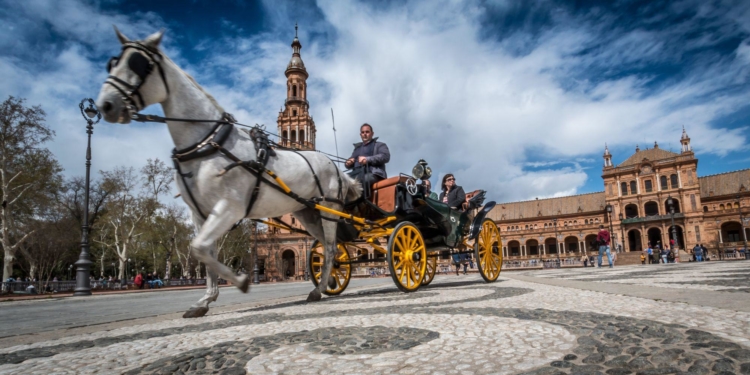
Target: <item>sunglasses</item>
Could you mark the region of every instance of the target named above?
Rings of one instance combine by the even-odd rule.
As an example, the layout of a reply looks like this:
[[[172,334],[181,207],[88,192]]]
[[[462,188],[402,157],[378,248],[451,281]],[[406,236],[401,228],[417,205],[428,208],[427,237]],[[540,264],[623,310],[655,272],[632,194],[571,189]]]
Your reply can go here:
[[[455,178],[449,178],[447,179],[445,180],[447,181],[455,181]]]

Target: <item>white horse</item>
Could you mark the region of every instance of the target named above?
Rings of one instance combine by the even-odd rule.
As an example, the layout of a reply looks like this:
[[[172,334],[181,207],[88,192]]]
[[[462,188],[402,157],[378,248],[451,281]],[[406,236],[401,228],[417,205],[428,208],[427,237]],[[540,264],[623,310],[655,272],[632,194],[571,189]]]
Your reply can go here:
[[[184,317],[199,317],[208,313],[208,305],[219,296],[217,276],[229,281],[246,293],[249,288],[249,275],[237,275],[229,268],[216,260],[215,241],[241,219],[278,217],[291,212],[311,235],[324,244],[325,258],[320,283],[308,296],[307,301],[318,301],[328,285],[336,249],[336,222],[323,219],[339,219],[334,216],[314,209],[284,194],[266,182],[260,184],[257,198],[247,212],[257,178],[243,168],[236,168],[219,177],[223,169],[233,161],[221,152],[216,152],[210,141],[217,142],[221,139],[223,148],[242,160],[257,160],[256,148],[252,140],[233,126],[207,122],[166,121],[177,154],[182,154],[175,177],[179,191],[191,211],[198,233],[191,243],[191,248],[197,259],[205,264],[208,272],[206,294],[185,313]],[[188,75],[158,49],[164,31],[158,32],[141,41],[131,41],[115,28],[115,32],[123,47],[119,58],[113,58],[108,65],[110,75],[101,90],[96,103],[105,120],[112,123],[128,124],[133,114],[151,104],[161,103],[166,118],[213,120],[219,121],[225,117],[224,111],[213,98]],[[361,194],[361,185],[341,172],[331,160],[317,152],[296,152],[277,150],[267,163],[268,170],[274,171],[294,193],[305,199],[323,196],[341,200],[356,200]],[[337,210],[343,209],[340,202],[322,201],[321,205]],[[315,184],[313,170],[320,182]]]

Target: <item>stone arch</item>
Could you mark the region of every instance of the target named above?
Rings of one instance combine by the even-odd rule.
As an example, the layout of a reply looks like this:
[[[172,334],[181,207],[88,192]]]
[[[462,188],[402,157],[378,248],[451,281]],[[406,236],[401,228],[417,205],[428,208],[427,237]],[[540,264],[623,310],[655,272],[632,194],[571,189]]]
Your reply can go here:
[[[590,234],[585,236],[584,244],[586,248],[589,251],[598,251],[598,249],[593,245],[592,244],[596,241],[597,237],[597,234]]]
[[[557,243],[555,238],[549,238],[545,239],[545,245],[546,253],[549,254],[557,254],[557,247],[556,245]]]
[[[721,236],[722,242],[738,242],[743,241],[742,230],[741,224],[737,221],[729,221],[721,224]]]
[[[291,249],[287,249],[282,252],[282,264],[281,275],[283,279],[293,278],[297,273],[296,255],[295,251]]]
[[[650,201],[644,204],[644,212],[645,216],[654,216],[659,215],[659,210],[658,203],[654,201]]]
[[[663,247],[664,245],[663,241],[662,232],[660,228],[656,227],[652,227],[652,228],[647,229],[647,235],[648,245],[649,243],[652,248],[655,248],[657,244]]]
[[[634,218],[639,216],[638,208],[639,207],[635,204],[632,203],[625,206],[625,214],[626,218]]]
[[[578,252],[579,250],[579,242],[578,237],[574,236],[569,236],[564,239],[565,252]]]
[[[530,239],[526,241],[526,243],[527,255],[532,256],[536,256],[540,255],[539,244],[537,240],[533,239]]]
[[[676,244],[677,248],[681,249],[685,249],[684,233],[683,229],[680,225],[676,225],[674,226],[676,233],[676,238],[677,236]],[[671,240],[672,238],[672,227],[671,225],[668,229],[667,235]],[[668,239],[667,244],[671,243]]]
[[[640,230],[634,229],[633,229],[627,232],[629,248],[630,251],[638,251],[643,249],[643,246],[641,240],[641,234]]]
[[[520,254],[520,245],[519,241],[515,240],[511,240],[513,241],[508,242],[508,246],[509,256],[519,256]]]
[[[674,202],[673,204],[674,208],[674,213],[680,213],[681,211],[680,203],[679,199],[672,197],[672,198]],[[665,212],[669,215],[670,211],[668,203],[667,204],[668,199],[664,201]]]

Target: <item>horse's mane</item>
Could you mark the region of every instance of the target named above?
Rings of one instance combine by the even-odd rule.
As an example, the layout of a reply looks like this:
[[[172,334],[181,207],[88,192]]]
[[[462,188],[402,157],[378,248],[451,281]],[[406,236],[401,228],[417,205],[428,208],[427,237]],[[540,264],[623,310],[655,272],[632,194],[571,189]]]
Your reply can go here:
[[[211,103],[217,108],[218,108],[221,113],[225,112],[223,108],[210,93],[209,93],[199,84],[196,81],[193,77],[182,69],[169,58],[169,57],[162,53],[162,57],[172,63],[173,66],[180,72],[185,75],[194,86],[203,93],[204,93]]]

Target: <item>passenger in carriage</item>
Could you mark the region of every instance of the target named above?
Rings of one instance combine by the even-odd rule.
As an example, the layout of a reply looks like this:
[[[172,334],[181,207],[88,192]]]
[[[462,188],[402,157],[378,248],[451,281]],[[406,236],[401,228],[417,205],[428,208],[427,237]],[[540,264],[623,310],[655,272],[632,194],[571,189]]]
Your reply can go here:
[[[462,187],[457,185],[453,174],[449,173],[443,177],[441,187],[442,191],[439,197],[439,201],[445,203],[453,209],[462,210],[463,203],[466,202],[466,196]]]
[[[372,184],[387,178],[385,164],[389,162],[390,158],[390,153],[388,147],[385,143],[378,142],[378,138],[373,138],[374,132],[371,125],[366,123],[360,126],[360,134],[362,142],[354,144],[354,149],[350,158],[346,160],[345,165],[347,169],[351,169],[350,176],[359,178],[363,185],[366,196],[369,197]]]
[[[431,182],[428,180],[423,180],[422,183],[424,191],[424,196],[433,200],[438,200],[438,196],[435,192],[431,191]]]

